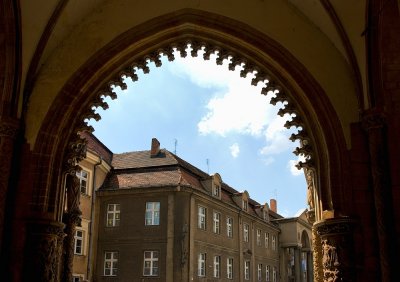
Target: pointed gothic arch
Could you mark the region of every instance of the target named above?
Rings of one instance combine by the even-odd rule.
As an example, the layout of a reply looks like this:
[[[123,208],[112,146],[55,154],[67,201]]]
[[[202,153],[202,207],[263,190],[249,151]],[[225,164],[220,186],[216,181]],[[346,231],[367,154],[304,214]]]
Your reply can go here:
[[[163,54],[172,60],[174,47],[184,56],[188,43],[194,51],[204,48],[206,60],[211,53],[217,52],[217,63],[225,59],[231,59],[230,67],[243,64],[244,68],[242,75],[252,72],[257,72],[253,83],[266,82],[265,90],[279,90],[273,102],[280,101],[286,103],[280,114],[288,113],[297,115],[286,125],[300,127],[304,130],[291,138],[300,140],[303,146],[296,151],[305,154],[310,160],[301,166],[316,172],[314,177],[316,200],[316,220],[323,219],[324,210],[340,215],[350,215],[350,197],[344,198],[345,190],[347,160],[342,158],[346,149],[345,140],[338,117],[322,88],[302,64],[281,45],[267,36],[246,25],[228,18],[209,13],[186,9],[154,19],[128,30],[103,47],[74,73],[58,93],[47,114],[38,134],[33,151],[33,157],[37,165],[34,172],[31,208],[41,214],[46,214],[49,220],[57,222],[61,220],[63,212],[63,183],[64,177],[84,155],[84,147],[76,132],[90,130],[84,120],[88,118],[100,118],[94,111],[95,107],[108,107],[101,99],[101,95],[116,97],[110,85],[124,86],[122,76],[129,76],[135,79],[135,68],[148,72],[148,62],[153,61],[156,65],[160,64],[159,55]]]

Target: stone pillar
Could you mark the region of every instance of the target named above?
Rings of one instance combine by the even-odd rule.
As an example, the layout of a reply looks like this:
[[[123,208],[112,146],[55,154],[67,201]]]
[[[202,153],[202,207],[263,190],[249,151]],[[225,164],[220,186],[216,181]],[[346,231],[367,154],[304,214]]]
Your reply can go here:
[[[81,223],[81,212],[79,208],[80,186],[79,180],[75,174],[75,171],[72,171],[71,174],[67,175],[66,183],[67,195],[67,212],[63,215],[63,220],[66,226],[65,231],[66,235],[63,244],[63,267],[62,282],[68,282],[72,281],[73,268],[74,248],[74,238],[77,225],[78,227]]]
[[[312,230],[312,238],[313,258],[313,267],[314,281],[323,281],[323,275],[322,256],[322,248],[321,239],[319,235],[315,226],[316,225],[313,225]]]
[[[391,254],[391,245],[393,241],[394,233],[390,227],[393,225],[391,217],[393,212],[391,201],[391,194],[388,155],[386,149],[387,145],[386,140],[386,123],[384,115],[377,110],[372,110],[364,116],[363,125],[368,135],[370,161],[374,199],[379,250],[379,257],[381,272],[381,281],[386,282],[392,281],[391,266],[392,261],[396,260],[395,256]]]
[[[309,251],[307,253],[307,282],[312,282],[313,280],[313,262],[312,253],[313,252]]]
[[[23,281],[43,281],[56,282],[60,280],[60,265],[63,241],[65,235],[63,231],[65,225],[60,222],[48,221],[38,221],[29,222],[27,225],[27,234],[25,256],[25,261],[23,277]]]
[[[3,236],[5,214],[6,204],[6,200],[8,192],[9,184],[11,173],[11,169],[15,138],[16,138],[19,126],[17,120],[8,121],[0,120],[0,172],[1,170],[0,177],[0,251],[2,250]]]
[[[355,281],[354,249],[353,238],[354,221],[348,218],[334,218],[317,222],[314,226],[321,240],[322,248],[322,258],[323,280],[315,280],[318,281],[330,282],[339,281]]]
[[[294,255],[295,273],[295,280],[296,282],[300,282],[301,280],[301,250],[297,247],[295,247],[294,250]]]

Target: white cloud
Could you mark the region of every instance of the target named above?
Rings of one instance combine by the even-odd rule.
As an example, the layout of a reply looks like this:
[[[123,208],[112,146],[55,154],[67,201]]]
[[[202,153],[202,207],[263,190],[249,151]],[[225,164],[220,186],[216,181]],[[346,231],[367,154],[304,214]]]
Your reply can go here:
[[[291,173],[293,176],[297,176],[304,175],[303,169],[297,169],[297,167],[295,165],[300,161],[305,161],[304,157],[300,156],[299,156],[297,160],[289,160],[287,167],[289,168]]]
[[[230,146],[230,150],[231,154],[234,158],[237,158],[240,152],[240,149],[238,143],[234,143],[234,144]]]
[[[277,115],[278,108],[269,104],[269,97],[260,94],[262,88],[264,84],[260,83],[256,86],[251,86],[251,79],[255,76],[251,74],[246,78],[240,78],[240,71],[241,67],[237,67],[235,71],[229,71],[226,60],[221,67],[215,63],[215,58],[211,57],[210,61],[204,61],[200,53],[198,58],[193,58],[190,57],[183,59],[178,56],[170,71],[177,75],[187,77],[195,84],[203,87],[216,89],[206,107],[207,112],[198,123],[198,132],[203,135],[214,134],[225,136],[230,133],[235,133],[253,136],[264,136],[265,140],[265,146],[261,148],[259,152],[262,157],[265,164],[269,165],[275,160],[271,155],[279,154],[291,149],[291,150],[296,146],[288,139],[291,132],[284,127],[284,123],[290,118],[287,116],[281,117]]]
[[[245,78],[240,78],[240,67],[235,71],[228,71],[227,62],[219,67],[213,60],[205,61],[201,58],[188,58],[184,60],[177,58],[175,67],[171,71],[178,75],[187,76],[194,83],[202,87],[216,87],[218,90],[209,101],[207,105],[208,112],[203,117],[198,124],[199,133],[205,135],[213,133],[223,136],[231,132],[251,135],[256,136],[262,134],[267,125],[267,121],[275,115],[275,110],[268,102],[268,98],[260,94],[263,85],[253,86],[251,84],[252,74]]]
[[[273,163],[275,160],[273,157],[269,156],[269,157],[263,159],[263,161],[265,165],[269,165]]]

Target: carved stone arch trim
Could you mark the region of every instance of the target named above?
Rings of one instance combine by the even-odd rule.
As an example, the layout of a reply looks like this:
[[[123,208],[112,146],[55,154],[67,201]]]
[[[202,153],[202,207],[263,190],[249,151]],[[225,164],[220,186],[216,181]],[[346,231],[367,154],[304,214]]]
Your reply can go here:
[[[297,115],[285,125],[288,127],[295,126],[303,128],[298,135],[292,135],[291,140],[300,139],[302,146],[296,149],[295,153],[312,156],[313,163],[306,164],[314,167],[319,175],[320,201],[324,209],[345,209],[344,199],[340,197],[344,185],[343,172],[344,161],[341,157],[345,149],[344,139],[339,121],[333,108],[321,87],[299,61],[278,43],[265,35],[246,25],[228,18],[206,12],[189,9],[179,11],[165,15],[135,27],[120,35],[90,58],[69,80],[64,86],[53,103],[41,127],[34,150],[39,162],[47,162],[48,169],[41,172],[49,177],[44,181],[39,177],[35,182],[35,187],[42,187],[41,196],[50,197],[50,187],[58,187],[66,150],[69,142],[73,142],[78,138],[76,132],[84,130],[93,130],[84,123],[85,118],[100,118],[94,111],[95,107],[109,107],[100,96],[106,95],[116,99],[116,95],[112,90],[111,85],[125,87],[122,76],[130,76],[133,80],[137,79],[136,70],[140,69],[148,73],[148,62],[153,61],[156,65],[160,65],[159,55],[162,53],[172,60],[174,47],[183,55],[187,52],[185,48],[188,43],[196,49],[205,48],[205,60],[211,53],[218,52],[217,64],[226,58],[231,58],[230,69],[237,65],[243,65],[242,77],[251,72],[257,72],[253,83],[268,81],[264,93],[269,90],[279,89],[279,93],[270,102],[283,102],[287,105],[278,114],[293,113]],[[48,199],[48,208],[57,204],[54,199]]]

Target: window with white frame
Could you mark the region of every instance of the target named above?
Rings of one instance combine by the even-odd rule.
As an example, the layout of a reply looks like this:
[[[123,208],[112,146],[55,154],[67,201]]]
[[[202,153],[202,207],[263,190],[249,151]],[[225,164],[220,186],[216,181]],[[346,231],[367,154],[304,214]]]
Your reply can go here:
[[[200,277],[204,277],[206,274],[206,253],[199,253],[198,260],[198,276]]]
[[[227,232],[227,236],[231,238],[233,237],[233,218],[229,217],[227,217],[226,219],[227,229],[226,227]]]
[[[256,241],[258,246],[261,246],[261,230],[259,229],[257,229],[256,237]]]
[[[268,264],[266,267],[266,281],[269,282],[270,280],[270,267]]]
[[[213,231],[215,234],[219,234],[220,232],[220,220],[221,214],[217,212],[213,212]]]
[[[144,251],[144,255],[143,274],[145,276],[158,276],[159,272],[159,252],[157,251]]]
[[[248,260],[246,260],[244,266],[245,270],[244,268],[244,276],[245,280],[250,280],[250,261]]]
[[[248,211],[248,201],[244,199],[242,199],[242,208],[244,211]]]
[[[160,219],[160,202],[146,202],[145,221],[145,225],[148,226],[155,225],[159,225]]]
[[[119,226],[120,222],[120,204],[108,204],[107,209],[107,227],[110,227]]]
[[[83,281],[83,276],[79,275],[73,275],[72,281],[75,282],[79,282]]]
[[[233,258],[227,258],[227,278],[229,279],[233,279]]]
[[[89,195],[88,186],[88,172],[82,169],[81,171],[76,172],[76,176],[78,177],[79,181],[80,188],[80,192],[87,195],[88,193]]]
[[[262,281],[262,264],[258,264],[257,269],[257,277],[258,281]]]
[[[215,184],[213,187],[213,196],[217,198],[220,198],[221,189],[220,186]]]
[[[246,223],[244,223],[243,226],[243,238],[244,242],[249,242],[249,225]]]
[[[264,221],[268,221],[269,220],[268,215],[268,214],[264,209],[263,211],[263,217]]]
[[[206,208],[202,206],[198,206],[198,228],[205,230],[206,228]]]
[[[277,282],[277,272],[276,267],[273,267],[273,271],[272,278],[273,276],[272,280],[273,282]]]
[[[213,277],[215,278],[219,278],[220,276],[220,271],[221,257],[219,256],[214,256],[214,270]]]
[[[80,230],[76,230],[75,232],[74,239],[74,254],[79,255],[83,255],[83,249],[84,235],[84,231]]]
[[[114,251],[106,251],[104,255],[104,276],[115,276],[117,275],[118,263],[118,252]]]
[[[269,233],[265,233],[265,248],[269,248]]]
[[[272,235],[272,250],[276,251],[276,235]]]

